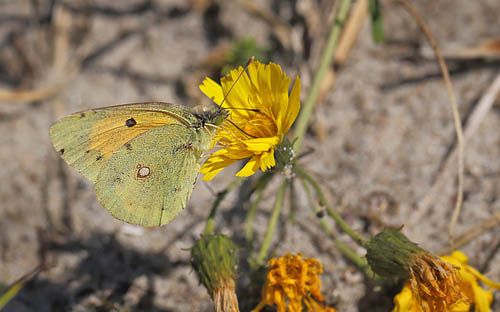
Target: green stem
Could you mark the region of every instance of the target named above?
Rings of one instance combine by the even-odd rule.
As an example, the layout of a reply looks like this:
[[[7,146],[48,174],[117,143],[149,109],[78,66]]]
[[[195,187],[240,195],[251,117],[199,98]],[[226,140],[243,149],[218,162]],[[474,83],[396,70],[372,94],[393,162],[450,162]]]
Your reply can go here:
[[[46,268],[46,264],[42,262],[33,269],[24,275],[19,279],[8,287],[6,291],[0,294],[0,312],[6,304],[15,296],[16,296],[26,283],[32,279],[41,271]]]
[[[262,244],[256,259],[257,264],[262,264],[267,255],[278,219],[283,205],[285,193],[286,189],[288,185],[288,181],[284,180],[278,192],[271,215],[269,221],[268,227],[265,234]]]
[[[244,181],[244,179],[239,177],[236,177],[224,190],[217,193],[217,196],[215,201],[212,206],[210,213],[206,221],[205,226],[204,234],[212,234],[214,233],[215,221],[215,216],[218,208],[220,204],[227,194],[230,191],[240,184],[240,183]]]
[[[360,268],[369,276],[374,276],[370,269],[365,260],[358,256],[353,250],[343,243],[340,239],[336,238],[334,233],[331,227],[330,228],[324,218],[319,218],[319,222],[321,227],[326,234],[331,238],[332,238],[337,247],[343,255]],[[306,180],[301,176],[300,180],[306,193],[309,202],[315,214],[321,211],[316,202],[313,200],[310,188]]]
[[[294,134],[297,139],[295,143],[295,149],[297,153],[300,153],[301,146],[306,132],[309,120],[314,108],[325,75],[332,64],[335,50],[346,18],[348,14],[351,3],[351,0],[342,0],[339,7],[336,18],[330,29],[329,35],[319,64],[306,100],[297,119],[295,127]]]
[[[253,227],[256,214],[258,205],[262,199],[265,188],[260,188],[257,192],[257,197],[252,203],[247,214],[245,225],[246,231],[246,240],[248,245],[250,246],[252,245],[253,237]]]
[[[326,212],[330,215],[343,231],[347,234],[359,245],[365,247],[367,246],[368,240],[352,229],[346,223],[328,203],[320,185],[301,167],[297,164],[295,164],[295,172],[301,176],[305,180],[314,188],[319,198],[320,203],[325,207]]]
[[[292,224],[295,223],[295,213],[297,209],[296,205],[297,203],[295,190],[294,185],[294,180],[292,177],[288,186],[290,191],[289,192],[289,198],[290,210],[288,219]]]
[[[252,203],[248,211],[245,222],[246,238],[247,244],[250,248],[254,245],[252,244],[253,238],[254,222],[257,210],[259,204],[262,199],[264,190],[267,185],[272,179],[273,175],[273,171],[267,171],[261,175],[254,184],[252,189],[251,194],[256,191],[257,195],[256,199]]]

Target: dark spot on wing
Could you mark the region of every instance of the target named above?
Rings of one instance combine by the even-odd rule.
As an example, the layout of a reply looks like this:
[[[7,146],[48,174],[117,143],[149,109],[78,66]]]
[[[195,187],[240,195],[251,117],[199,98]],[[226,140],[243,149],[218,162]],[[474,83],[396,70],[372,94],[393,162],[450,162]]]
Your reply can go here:
[[[85,152],[86,154],[90,153],[90,150],[86,150]]]
[[[104,157],[100,155],[96,157],[96,161],[98,161],[102,159]]]
[[[136,125],[136,122],[134,118],[131,118],[125,121],[127,122],[125,123],[127,127],[132,127]]]
[[[64,154],[65,150],[64,148],[63,148],[59,150],[59,152],[62,156]]]
[[[127,150],[131,151],[132,149],[132,147],[130,143],[126,143],[125,146]]]

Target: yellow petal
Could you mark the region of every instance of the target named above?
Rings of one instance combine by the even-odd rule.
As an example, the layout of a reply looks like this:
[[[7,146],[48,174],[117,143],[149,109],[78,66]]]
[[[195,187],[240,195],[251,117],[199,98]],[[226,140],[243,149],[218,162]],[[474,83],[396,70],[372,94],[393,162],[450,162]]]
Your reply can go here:
[[[459,251],[454,251],[450,256],[446,257],[442,257],[442,258],[450,260],[450,258],[455,260],[465,265],[466,264],[468,263],[468,258],[463,252]]]
[[[394,302],[395,306],[392,312],[422,312],[422,311],[417,300],[413,294],[410,288],[408,282],[399,294],[394,297]]]
[[[235,82],[243,69],[241,67],[237,70],[232,70],[229,75],[221,79],[222,88],[227,96],[226,102],[223,106],[231,110],[231,118],[240,118],[249,119],[253,113],[244,109],[253,109],[258,108],[253,101],[249,101],[250,95],[254,93],[252,89],[252,84],[246,72],[244,72],[236,83]]]
[[[467,266],[467,271],[468,271],[478,279],[486,285],[491,288],[498,289],[500,289],[500,283],[493,282],[493,281],[489,279],[485,276],[480,273],[475,269],[473,267]]]
[[[256,155],[251,158],[246,164],[236,175],[236,176],[241,177],[247,177],[252,175],[257,172],[260,166],[260,157]]]
[[[456,302],[450,306],[444,311],[447,312],[469,312],[470,310],[470,304],[467,302],[462,301],[464,300],[458,300],[460,301]]]
[[[290,84],[291,80],[283,73],[280,66],[271,62],[268,66],[269,70],[269,89],[266,93],[272,112],[272,116],[273,116],[279,130],[283,130],[282,125],[283,118],[282,116],[286,113],[288,104],[288,88]]]
[[[209,159],[213,158],[215,159],[211,161],[215,161],[216,157],[223,157],[232,159],[236,160],[245,159],[250,157],[254,154],[249,151],[238,148],[232,148],[230,147],[225,149],[221,149],[213,153],[212,154]]]
[[[468,261],[467,256],[463,252],[459,251],[454,251],[450,256],[440,257],[445,261],[464,268],[459,272],[465,274],[464,278],[469,282],[473,280],[478,279],[482,281],[486,285],[491,288],[500,289],[500,284],[492,281],[472,267],[467,265]],[[468,276],[464,273],[470,273],[472,276]]]
[[[485,290],[482,288],[476,283],[473,287],[474,298],[475,310],[477,312],[491,312],[490,305],[493,299],[493,295],[491,290]]]
[[[252,81],[257,93],[260,93],[259,84],[259,73],[263,71],[264,69],[264,64],[259,63],[261,62],[256,61],[251,64],[248,68],[249,77],[251,81]]]
[[[249,151],[256,152],[261,152],[268,151],[271,149],[275,146],[279,144],[280,138],[276,136],[272,137],[260,138],[258,138],[247,140],[244,142],[247,147]]]
[[[264,172],[268,169],[273,168],[275,165],[274,151],[272,148],[270,152],[264,152],[261,156],[261,163],[260,167],[263,172]]]
[[[207,77],[202,83],[199,87],[202,92],[208,97],[212,99],[217,105],[220,105],[224,97],[221,86],[211,79]]]
[[[215,177],[221,170],[235,162],[237,160],[226,158],[228,157],[210,157],[203,165],[200,170],[200,173],[204,175],[201,180],[208,181],[209,181]]]
[[[282,125],[283,129],[278,133],[286,134],[295,120],[300,110],[300,97],[301,85],[300,78],[297,76],[294,83],[290,96],[286,113],[284,115],[284,120]]]

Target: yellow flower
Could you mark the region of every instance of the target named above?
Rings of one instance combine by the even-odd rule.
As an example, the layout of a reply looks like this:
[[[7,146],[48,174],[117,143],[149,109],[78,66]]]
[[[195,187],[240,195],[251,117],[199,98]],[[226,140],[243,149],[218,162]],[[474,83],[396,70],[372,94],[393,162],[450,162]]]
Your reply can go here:
[[[459,251],[455,251],[450,256],[440,257],[444,264],[435,261],[418,274],[412,269],[412,277],[406,284],[401,292],[394,297],[395,307],[392,312],[424,312],[428,311],[449,312],[469,311],[473,303],[476,312],[487,312],[491,311],[489,307],[493,299],[492,291],[483,289],[479,285],[477,280],[481,281],[490,288],[500,289],[500,283],[496,283],[490,280],[473,268],[467,265],[468,260],[465,254]]]
[[[245,166],[238,172],[237,176],[246,177],[254,174],[259,168],[263,171],[274,167],[276,163],[274,153],[275,149],[283,140],[294,121],[300,109],[300,80],[297,76],[289,96],[288,89],[291,81],[281,69],[279,65],[272,63],[265,65],[255,61],[248,66],[248,75],[245,71],[235,84],[235,81],[243,69],[233,70],[221,80],[222,86],[207,77],[199,88],[217,104],[228,110],[230,115],[217,132],[215,139],[221,149],[211,154],[202,167],[200,171],[204,175],[203,180],[210,180],[222,169],[241,159],[249,159]],[[223,104],[224,95],[228,95]]]
[[[294,312],[298,312],[302,311],[304,306],[310,311],[325,312],[335,312],[335,309],[329,307],[324,304],[324,299],[320,292],[321,288],[321,282],[318,275],[322,273],[322,265],[315,258],[304,259],[300,253],[296,256],[288,254],[283,257],[271,259],[269,262],[270,269],[267,275],[266,282],[262,290],[262,298],[260,302],[252,312],[259,312],[264,306],[276,304],[278,312],[283,312],[287,311]]]

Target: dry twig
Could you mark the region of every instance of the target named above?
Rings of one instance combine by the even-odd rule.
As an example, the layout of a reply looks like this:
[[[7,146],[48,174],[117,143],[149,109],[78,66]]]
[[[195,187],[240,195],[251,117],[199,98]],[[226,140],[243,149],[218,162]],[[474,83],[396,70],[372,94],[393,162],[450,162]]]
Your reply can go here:
[[[439,252],[439,255],[447,255],[470,242],[487,231],[496,227],[500,224],[500,210],[497,213],[480,223],[468,229],[461,235],[456,238],[453,244]]]
[[[434,38],[432,34],[421,17],[415,9],[409,4],[407,0],[399,0],[399,1],[413,17],[427,38],[437,57],[443,76],[450,100],[452,108],[454,122],[457,138],[458,168],[458,175],[457,198],[451,222],[450,221],[449,233],[450,239],[452,239],[455,225],[461,209],[463,198],[463,186],[464,164],[463,154],[464,148],[464,141],[461,121],[448,69]],[[420,219],[428,210],[434,195],[431,197],[427,196],[424,198],[429,198],[427,202],[422,201],[418,208],[409,220],[416,223],[415,219]]]
[[[69,12],[61,6],[54,9],[53,29],[55,34],[53,43],[54,53],[51,68],[40,81],[44,82],[49,81],[42,86],[29,90],[14,90],[0,89],[0,101],[30,102],[43,100],[51,97],[57,94],[64,86],[77,72],[77,66],[69,61],[69,29],[71,22],[71,17]]]
[[[492,84],[481,98],[475,108],[464,131],[464,140],[466,141],[471,138],[494,104],[496,99],[500,93],[500,74],[499,72]],[[455,147],[448,157],[442,169],[435,182],[432,186],[430,190],[421,202],[421,207],[428,207],[438,192],[441,187],[446,181],[449,175],[451,168],[455,162],[457,155],[457,147]],[[422,210],[416,212],[411,220],[411,223],[418,221],[426,211]]]
[[[361,0],[356,2],[352,9],[352,11],[347,21],[341,37],[337,48],[335,52],[335,62],[341,66],[346,60],[349,54],[351,49],[355,42],[358,37],[362,27],[365,20],[368,15],[369,9],[369,5],[368,0]]]

